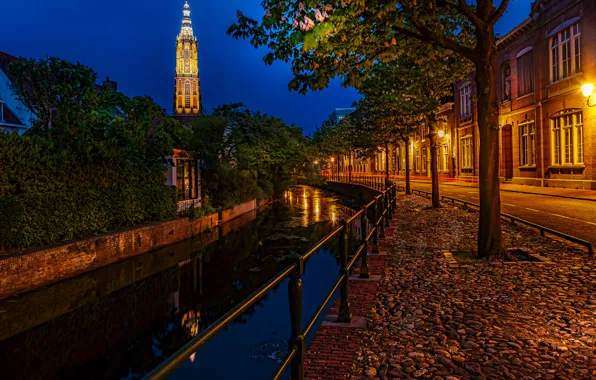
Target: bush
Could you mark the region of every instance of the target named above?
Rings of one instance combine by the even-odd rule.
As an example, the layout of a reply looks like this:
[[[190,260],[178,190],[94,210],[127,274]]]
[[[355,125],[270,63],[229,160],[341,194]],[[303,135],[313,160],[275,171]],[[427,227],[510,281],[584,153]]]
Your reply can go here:
[[[0,246],[7,248],[45,245],[61,240],[77,238],[90,234],[104,232],[118,227],[129,226],[147,221],[168,219],[176,216],[176,188],[165,185],[150,185],[135,187],[94,189],[89,188],[48,192],[25,193],[11,196],[0,197]]]

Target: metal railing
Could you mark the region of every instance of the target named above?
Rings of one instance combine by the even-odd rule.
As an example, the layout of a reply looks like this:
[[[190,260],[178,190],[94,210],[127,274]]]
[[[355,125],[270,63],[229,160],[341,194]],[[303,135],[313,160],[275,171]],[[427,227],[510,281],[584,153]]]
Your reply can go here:
[[[322,176],[329,181],[344,183],[358,184],[370,187],[376,190],[382,190],[386,188],[391,185],[391,182],[388,182],[384,176],[372,175],[365,175],[357,173],[350,174],[344,173],[335,173]]]
[[[303,255],[292,254],[289,259],[291,263],[243,301],[221,317],[205,330],[186,344],[146,376],[145,379],[161,379],[173,371],[218,333],[256,303],[270,290],[289,277],[288,292],[289,300],[291,335],[289,342],[289,351],[273,379],[280,379],[286,369],[290,368],[291,380],[302,380],[304,376],[305,337],[311,332],[316,322],[332,299],[338,288],[340,289],[340,303],[337,323],[350,323],[352,316],[348,299],[349,288],[348,283],[351,270],[360,259],[360,278],[369,278],[369,273],[367,255],[368,245],[371,241],[371,253],[378,253],[378,238],[384,238],[386,229],[395,212],[397,188],[394,184],[382,189],[378,186],[379,194],[359,211],[347,219],[341,221],[340,226],[327,235]],[[339,278],[304,329],[302,329],[302,315],[303,301],[302,278],[306,261],[317,251],[336,237],[339,241],[340,270]],[[361,230],[361,238],[354,254],[350,257],[348,253],[348,240],[349,224],[360,217]],[[374,216],[369,228],[369,209]]]
[[[526,220],[506,213],[501,212],[500,214],[501,218],[508,220],[513,224],[517,222],[539,230],[540,234],[543,236],[547,233],[563,239],[583,246],[587,249],[589,254],[594,255],[594,250],[593,245],[587,241],[564,233],[538,224]],[[451,201],[452,204],[460,204],[466,207],[474,207],[479,209],[480,205],[472,202],[449,196],[441,196],[441,200],[446,200]],[[433,193],[422,190],[412,190],[412,193],[426,197],[430,197]],[[405,191],[405,187],[401,186],[396,186],[399,191]]]

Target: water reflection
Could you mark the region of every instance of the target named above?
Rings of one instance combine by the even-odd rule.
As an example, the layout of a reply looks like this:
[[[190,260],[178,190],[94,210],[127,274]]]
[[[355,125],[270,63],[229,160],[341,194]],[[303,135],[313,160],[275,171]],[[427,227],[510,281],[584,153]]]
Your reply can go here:
[[[157,365],[269,279],[283,267],[288,254],[305,250],[333,229],[336,222],[355,211],[341,205],[333,194],[309,187],[297,187],[269,206],[266,211],[248,213],[210,233],[146,254],[22,295],[0,301],[0,352],[11,354],[0,357],[0,367],[5,378],[102,378],[113,379],[138,378]],[[224,374],[239,377],[249,369],[258,378],[267,378],[283,354],[288,336],[287,291],[283,283],[202,350],[187,361],[191,367],[184,367],[176,377],[199,370],[203,378],[225,378]],[[337,275],[337,262],[331,244],[309,261],[305,275],[305,314],[314,311]],[[232,357],[235,367],[225,367]]]

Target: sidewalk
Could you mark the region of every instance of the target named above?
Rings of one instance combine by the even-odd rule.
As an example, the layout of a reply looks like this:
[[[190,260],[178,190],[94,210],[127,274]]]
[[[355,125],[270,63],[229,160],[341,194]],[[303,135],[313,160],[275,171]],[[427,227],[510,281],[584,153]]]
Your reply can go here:
[[[476,234],[472,233],[478,226],[478,214],[451,207],[432,210],[427,208],[429,201],[423,198],[405,196],[400,199],[395,220],[394,241],[377,293],[373,311],[369,315],[362,345],[356,356],[355,378],[394,379],[549,379],[596,379],[596,296],[596,261],[567,244],[541,235],[517,225],[503,225],[504,245],[529,250],[543,258],[542,262],[495,262],[491,264],[473,259],[466,265],[466,252],[471,252],[476,247]],[[444,251],[452,252],[459,262],[452,264]]]
[[[561,188],[535,187],[533,186],[501,183],[500,186],[501,191],[538,195],[558,197],[563,198],[578,199],[583,200],[596,201],[596,190],[581,190]],[[478,187],[478,183],[472,182],[464,182],[446,181],[440,180],[440,185],[443,186]],[[413,179],[412,178],[411,183],[418,183],[431,184],[431,180]],[[392,180],[395,182],[401,184],[405,183],[405,179],[400,178]]]

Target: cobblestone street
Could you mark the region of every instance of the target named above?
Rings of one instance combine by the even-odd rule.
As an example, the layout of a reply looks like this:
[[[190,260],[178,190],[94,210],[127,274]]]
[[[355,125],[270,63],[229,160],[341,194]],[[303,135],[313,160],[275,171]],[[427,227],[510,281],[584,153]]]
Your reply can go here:
[[[436,210],[427,209],[430,201],[416,196],[408,196],[399,199],[394,247],[380,285],[376,303],[370,314],[363,347],[358,354],[354,377],[390,379],[415,378],[447,379],[490,378],[590,379],[596,377],[596,327],[595,260],[583,250],[567,243],[540,236],[537,232],[520,226],[503,223],[504,245],[508,248],[523,248],[546,258],[546,262],[496,262],[489,264],[469,258],[457,265],[450,265],[443,254],[444,250],[469,256],[475,248],[478,217],[476,212],[449,206]]]

